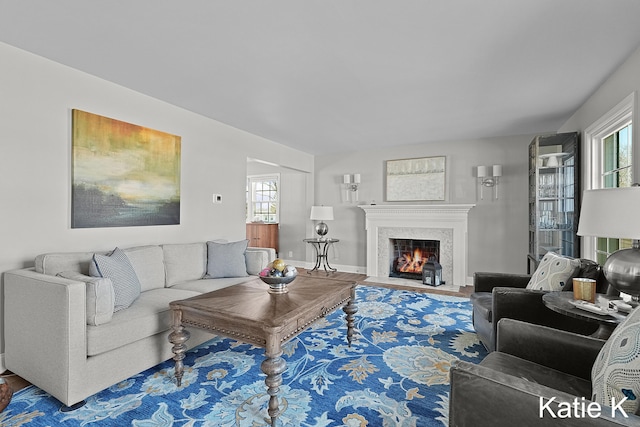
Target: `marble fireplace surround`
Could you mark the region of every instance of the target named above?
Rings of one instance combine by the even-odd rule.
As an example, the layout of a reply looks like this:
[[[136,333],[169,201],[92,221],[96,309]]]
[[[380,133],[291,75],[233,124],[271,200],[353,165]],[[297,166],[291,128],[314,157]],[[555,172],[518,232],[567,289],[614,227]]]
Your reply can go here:
[[[467,262],[468,250],[467,246],[468,212],[475,204],[394,205],[364,205],[358,206],[365,211],[365,223],[367,242],[367,275],[383,278],[388,278],[390,269],[390,239],[412,239],[435,240],[440,241],[440,263],[443,269],[443,277],[447,285],[464,286],[468,283],[467,270]]]

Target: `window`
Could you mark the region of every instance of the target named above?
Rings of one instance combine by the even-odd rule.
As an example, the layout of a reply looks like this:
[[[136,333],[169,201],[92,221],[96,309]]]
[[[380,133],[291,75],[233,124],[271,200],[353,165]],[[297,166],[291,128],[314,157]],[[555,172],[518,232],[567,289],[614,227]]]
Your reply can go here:
[[[601,175],[602,188],[610,188],[629,187],[632,183],[632,141],[631,137],[632,131],[632,125],[630,122],[601,140],[602,145],[603,159]],[[618,250],[632,247],[632,239],[620,239],[604,238],[598,237],[596,245],[596,260],[601,266],[605,262],[609,255]]]
[[[632,164],[632,139],[631,141],[632,126],[630,122],[603,139],[602,140],[603,162],[601,175],[602,188],[615,188],[631,186],[632,172],[631,168]]]
[[[247,222],[279,223],[279,174],[273,175],[256,175],[247,177]]]
[[[587,151],[585,158],[587,169],[587,189],[628,187],[632,185],[634,165],[633,159],[636,151],[640,150],[633,148],[632,125],[635,103],[635,93],[629,96],[597,122],[585,131]],[[585,239],[585,256],[594,259],[602,266],[610,254],[620,249],[632,247],[632,239],[615,239],[598,237],[591,239]]]

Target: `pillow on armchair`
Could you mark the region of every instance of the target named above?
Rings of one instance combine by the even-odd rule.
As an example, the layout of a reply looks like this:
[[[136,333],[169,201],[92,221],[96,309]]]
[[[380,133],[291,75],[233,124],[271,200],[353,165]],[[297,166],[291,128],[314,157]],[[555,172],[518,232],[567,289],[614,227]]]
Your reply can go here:
[[[618,325],[599,353],[592,369],[592,400],[602,405],[611,406],[625,400],[620,406],[628,413],[640,414],[640,308],[635,308],[622,323]]]
[[[571,280],[580,271],[581,263],[579,259],[570,258],[561,256],[553,252],[547,252],[542,259],[531,278],[526,288],[529,289],[549,291],[561,291]]]

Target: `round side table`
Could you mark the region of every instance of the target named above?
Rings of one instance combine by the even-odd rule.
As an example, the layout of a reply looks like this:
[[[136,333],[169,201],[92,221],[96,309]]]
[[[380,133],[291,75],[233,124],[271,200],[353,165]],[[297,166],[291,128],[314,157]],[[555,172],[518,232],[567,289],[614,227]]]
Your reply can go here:
[[[337,271],[337,269],[330,266],[328,259],[328,251],[330,246],[335,243],[339,242],[339,239],[327,238],[324,239],[320,238],[313,238],[311,239],[302,239],[307,243],[311,244],[314,248],[316,255],[316,261],[315,265],[313,269],[306,272],[309,274],[314,271],[317,271],[322,266],[327,274]]]
[[[609,338],[615,327],[625,319],[626,315],[619,312],[614,312],[603,314],[598,314],[577,308],[570,301],[575,301],[573,297],[573,292],[562,291],[550,292],[542,296],[543,303],[550,309],[561,314],[572,317],[598,323],[600,327],[590,336],[605,340]],[[600,294],[596,294],[596,301],[598,301],[598,297],[606,297],[606,295]]]

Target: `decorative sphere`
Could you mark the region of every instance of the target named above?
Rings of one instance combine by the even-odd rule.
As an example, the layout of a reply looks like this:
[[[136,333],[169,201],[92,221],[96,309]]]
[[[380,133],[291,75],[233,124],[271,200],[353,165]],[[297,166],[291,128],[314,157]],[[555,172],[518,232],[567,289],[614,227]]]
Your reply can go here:
[[[293,276],[297,274],[297,269],[293,266],[289,266],[289,265],[284,269],[283,273],[285,277]]]
[[[275,269],[282,272],[286,267],[286,266],[285,262],[281,259],[278,258],[274,260],[272,264],[274,269]]]
[[[264,269],[260,271],[259,276],[262,277],[266,277],[270,275],[270,269],[268,268],[264,268]]]
[[[323,236],[327,234],[328,232],[328,227],[326,223],[322,222],[321,222],[316,225],[315,230],[318,235]]]

